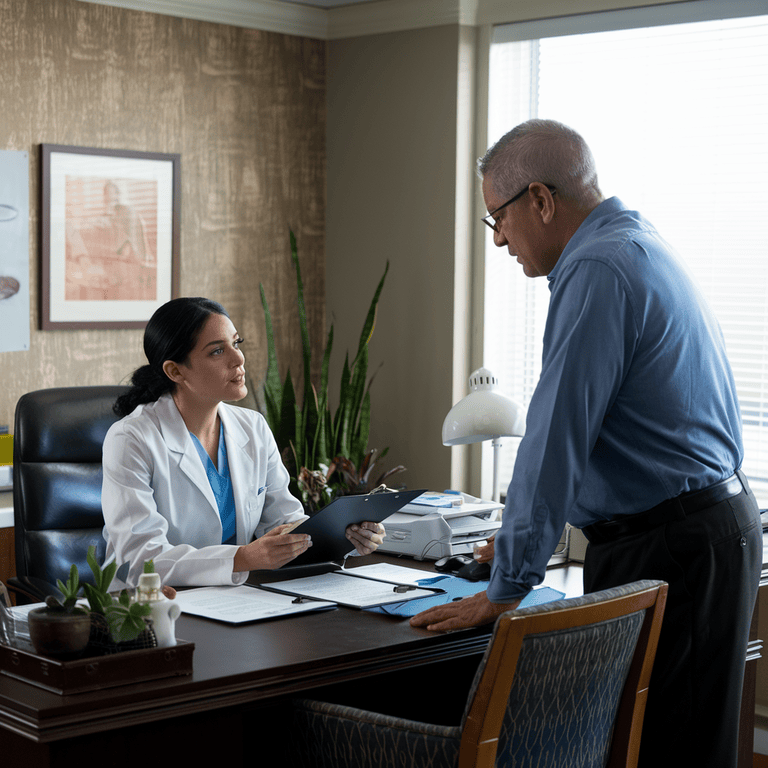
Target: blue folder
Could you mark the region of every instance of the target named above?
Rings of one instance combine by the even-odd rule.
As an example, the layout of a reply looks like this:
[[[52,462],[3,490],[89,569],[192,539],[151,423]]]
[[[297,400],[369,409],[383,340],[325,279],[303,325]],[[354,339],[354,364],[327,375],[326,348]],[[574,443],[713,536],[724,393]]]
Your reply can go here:
[[[418,581],[419,586],[440,588],[446,592],[431,597],[369,609],[378,612],[403,617],[411,617],[429,608],[458,600],[485,590],[488,585],[487,581],[474,582],[451,575],[445,574],[423,579]],[[558,600],[565,597],[565,593],[546,587],[540,587],[532,589],[521,602],[519,608]]]

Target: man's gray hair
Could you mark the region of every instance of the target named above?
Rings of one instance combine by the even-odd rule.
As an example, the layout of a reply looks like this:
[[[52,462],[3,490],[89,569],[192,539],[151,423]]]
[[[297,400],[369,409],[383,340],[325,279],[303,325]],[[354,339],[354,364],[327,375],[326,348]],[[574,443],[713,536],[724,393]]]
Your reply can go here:
[[[536,181],[556,187],[558,194],[563,198],[587,206],[593,206],[602,200],[602,194],[599,188],[594,158],[590,149],[579,133],[561,123],[551,120],[533,119],[516,126],[493,145],[478,162],[478,172],[481,177],[488,177],[496,193],[501,197],[512,196]]]

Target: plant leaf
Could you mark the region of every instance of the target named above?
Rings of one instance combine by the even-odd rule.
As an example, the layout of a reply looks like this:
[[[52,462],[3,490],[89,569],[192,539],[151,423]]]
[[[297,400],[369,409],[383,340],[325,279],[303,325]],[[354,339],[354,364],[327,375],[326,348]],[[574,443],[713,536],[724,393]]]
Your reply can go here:
[[[370,393],[366,391],[358,414],[358,418],[351,447],[351,459],[358,465],[367,464],[366,459],[370,457],[372,452],[366,457],[366,451],[368,444],[370,431],[371,411],[371,404]],[[365,476],[365,465],[361,469],[361,475]]]
[[[379,299],[390,265],[388,260],[385,267],[384,273],[380,280],[370,306],[359,341],[357,353],[352,365],[353,368],[362,351],[367,345],[374,331],[377,306]]]
[[[294,232],[289,229],[291,256],[295,268],[297,280],[297,304],[302,345],[302,351],[304,370],[304,398],[303,405],[306,409],[308,399],[310,399],[311,383],[311,347],[306,315],[306,311],[304,299],[303,284],[297,250],[297,244]]]
[[[374,487],[381,485],[386,479],[393,475],[401,472],[406,471],[406,467],[402,465],[399,465],[395,467],[382,473],[375,483]]]
[[[274,336],[273,325],[264,287],[260,284],[260,295],[265,318],[265,329],[267,344],[267,365],[264,382],[264,396],[267,409],[265,416],[271,429],[276,435],[279,430],[280,418],[282,410],[281,385]]]

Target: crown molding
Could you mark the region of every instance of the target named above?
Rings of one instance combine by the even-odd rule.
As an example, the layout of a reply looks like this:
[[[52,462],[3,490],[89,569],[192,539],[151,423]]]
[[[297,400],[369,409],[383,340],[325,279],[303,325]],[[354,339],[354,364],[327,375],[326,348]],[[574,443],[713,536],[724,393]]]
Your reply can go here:
[[[453,24],[474,26],[477,22],[479,0],[380,0],[375,2],[337,7],[329,11],[328,39],[334,39],[417,29]]]
[[[326,40],[423,28],[447,24],[476,24],[478,4],[481,0],[380,0],[325,9],[301,4],[268,0],[79,0],[86,2],[134,10]]]
[[[328,39],[328,11],[317,7],[270,0],[79,0],[85,2],[164,15],[230,25],[240,27],[320,39]]]
[[[273,0],[79,0],[85,2],[134,10],[326,40],[412,30],[443,25],[481,26],[520,21],[525,21],[624,8],[682,2],[696,4],[705,0],[381,0],[354,3],[327,9],[298,3]],[[762,4],[766,0],[751,0]]]

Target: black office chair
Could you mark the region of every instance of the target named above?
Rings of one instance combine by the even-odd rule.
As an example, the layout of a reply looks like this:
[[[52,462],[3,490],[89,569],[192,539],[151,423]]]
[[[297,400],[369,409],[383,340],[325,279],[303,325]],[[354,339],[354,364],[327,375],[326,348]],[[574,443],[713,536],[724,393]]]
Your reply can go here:
[[[55,589],[56,579],[66,580],[72,563],[76,564],[82,581],[91,581],[91,573],[86,561],[88,546],[95,543],[99,562],[103,560],[106,547],[101,533],[104,523],[101,504],[102,464],[102,444],[107,431],[117,418],[112,409],[115,399],[127,389],[121,386],[59,387],[24,394],[18,402],[15,415],[13,487],[15,534],[16,578],[8,581],[19,603],[42,600]]]

